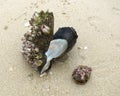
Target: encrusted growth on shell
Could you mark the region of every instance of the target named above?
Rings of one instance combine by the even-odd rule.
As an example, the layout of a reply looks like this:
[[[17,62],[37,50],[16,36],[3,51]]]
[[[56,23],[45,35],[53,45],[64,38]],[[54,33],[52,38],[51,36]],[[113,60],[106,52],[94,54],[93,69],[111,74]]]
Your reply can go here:
[[[85,84],[88,80],[90,77],[92,69],[89,67],[81,65],[79,65],[73,72],[72,76],[74,80],[78,82],[78,83]]]
[[[42,11],[39,13],[35,12],[33,16],[29,22],[31,26],[31,31],[24,34],[24,37],[22,39],[23,43],[22,52],[24,57],[25,57],[29,64],[31,64],[36,70],[41,71],[41,69],[44,65],[46,62],[47,58],[45,54],[45,53],[48,49],[51,39],[52,41],[53,36],[54,22],[54,18],[53,13],[47,11],[47,12]]]

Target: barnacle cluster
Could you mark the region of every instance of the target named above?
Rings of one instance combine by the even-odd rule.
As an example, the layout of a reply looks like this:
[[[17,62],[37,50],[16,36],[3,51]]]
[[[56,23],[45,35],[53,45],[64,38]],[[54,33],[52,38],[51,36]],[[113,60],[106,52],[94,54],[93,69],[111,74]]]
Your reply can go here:
[[[92,69],[89,67],[81,65],[79,65],[73,72],[72,76],[74,80],[78,83],[85,84],[88,80],[90,77]]]
[[[48,11],[46,12],[42,11],[38,13],[36,12],[34,13],[30,21],[29,20],[30,25],[30,29],[31,28],[29,32],[25,33],[23,38],[22,39],[23,42],[22,51],[23,56],[25,57],[28,63],[32,65],[33,68],[39,71],[40,71],[46,62],[47,58],[45,54],[45,53],[48,49],[50,42],[53,38],[54,21],[54,17],[52,12],[48,12]]]

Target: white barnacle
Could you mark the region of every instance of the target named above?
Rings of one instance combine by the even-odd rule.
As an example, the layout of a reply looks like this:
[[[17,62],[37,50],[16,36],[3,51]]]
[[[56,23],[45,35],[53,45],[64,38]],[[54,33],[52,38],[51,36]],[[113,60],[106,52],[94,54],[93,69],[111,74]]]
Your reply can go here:
[[[39,52],[39,48],[36,47],[34,50],[37,52]]]
[[[50,33],[50,29],[47,25],[43,24],[41,27],[42,32],[46,34],[49,34]]]
[[[29,48],[25,49],[28,51],[31,51],[31,49]]]
[[[36,10],[34,14],[37,18],[39,15],[37,11]]]

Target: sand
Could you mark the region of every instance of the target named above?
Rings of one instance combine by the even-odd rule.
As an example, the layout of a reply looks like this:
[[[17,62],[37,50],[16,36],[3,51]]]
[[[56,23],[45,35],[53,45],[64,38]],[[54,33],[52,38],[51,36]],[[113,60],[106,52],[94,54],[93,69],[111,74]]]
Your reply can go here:
[[[0,3],[0,62],[1,60],[0,69],[0,96],[119,96],[120,94],[120,0],[1,0]],[[79,36],[78,40],[73,50],[68,53],[65,57],[60,60],[56,61],[53,66],[49,75],[42,78],[40,78],[38,73],[33,70],[26,62],[22,56],[20,52],[21,48],[21,38],[25,32],[29,29],[24,26],[24,23],[28,21],[36,9],[38,11],[44,10],[48,10],[54,12],[55,20],[55,25],[54,32],[60,27],[65,26],[71,26],[75,28]],[[84,85],[79,85],[75,83],[72,79],[71,75],[74,68],[81,64],[89,66],[93,69],[91,77],[89,81]]]

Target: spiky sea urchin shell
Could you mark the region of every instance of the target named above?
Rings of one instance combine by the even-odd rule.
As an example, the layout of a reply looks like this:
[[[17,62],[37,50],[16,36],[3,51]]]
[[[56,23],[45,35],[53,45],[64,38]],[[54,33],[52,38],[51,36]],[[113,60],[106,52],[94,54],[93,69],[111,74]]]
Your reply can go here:
[[[28,63],[32,65],[36,70],[41,71],[42,68],[46,62],[47,58],[45,54],[45,53],[48,49],[50,42],[53,38],[54,22],[54,17],[52,12],[48,12],[48,11],[46,12],[42,11],[38,13],[36,11],[33,15],[33,16],[29,22],[31,27],[31,31],[24,34],[24,37],[22,38],[23,44],[22,51],[23,55],[26,59]]]
[[[78,83],[85,84],[88,80],[89,79],[91,74],[92,68],[86,66],[80,65],[73,71],[73,72],[72,76],[74,80]]]

